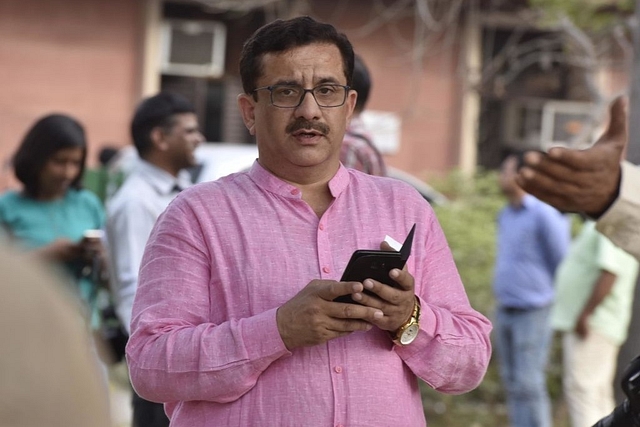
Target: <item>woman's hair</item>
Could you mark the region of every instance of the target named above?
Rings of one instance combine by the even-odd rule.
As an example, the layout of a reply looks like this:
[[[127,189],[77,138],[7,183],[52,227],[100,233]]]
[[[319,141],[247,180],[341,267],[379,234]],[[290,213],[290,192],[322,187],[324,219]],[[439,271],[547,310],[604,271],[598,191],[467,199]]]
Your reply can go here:
[[[354,54],[352,45],[344,34],[338,32],[332,25],[319,22],[306,15],[288,20],[276,20],[258,29],[245,43],[242,50],[240,61],[240,73],[244,92],[249,95],[256,87],[257,82],[262,73],[262,58],[265,54],[283,52],[298,47],[305,46],[315,43],[333,44],[338,48],[341,54],[347,85],[351,86],[354,64]]]
[[[14,173],[18,180],[23,183],[25,193],[31,197],[36,197],[40,190],[40,175],[47,161],[59,150],[69,148],[81,148],[83,155],[78,176],[72,181],[70,188],[81,189],[81,181],[84,171],[87,151],[85,133],[82,125],[72,117],[61,114],[51,114],[40,119],[30,128],[13,157]]]

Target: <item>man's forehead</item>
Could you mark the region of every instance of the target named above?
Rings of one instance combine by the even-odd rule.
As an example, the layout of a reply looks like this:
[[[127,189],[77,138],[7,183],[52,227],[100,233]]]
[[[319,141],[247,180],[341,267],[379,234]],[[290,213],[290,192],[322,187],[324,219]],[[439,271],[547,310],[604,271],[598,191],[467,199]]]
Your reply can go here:
[[[186,112],[184,113],[180,113],[174,114],[172,118],[172,122],[173,126],[179,125],[179,126],[188,128],[189,127],[198,127],[198,119],[196,113]]]
[[[313,81],[335,80],[340,81],[345,78],[343,59],[337,45],[325,43],[315,43],[309,45],[299,46],[280,52],[268,52],[263,55],[261,63],[261,78],[290,80],[295,82],[313,75]]]

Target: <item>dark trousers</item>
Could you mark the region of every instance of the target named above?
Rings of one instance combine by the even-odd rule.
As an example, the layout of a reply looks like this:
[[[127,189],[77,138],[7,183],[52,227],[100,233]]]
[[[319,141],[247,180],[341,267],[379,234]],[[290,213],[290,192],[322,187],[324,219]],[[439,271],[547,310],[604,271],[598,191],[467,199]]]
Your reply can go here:
[[[133,391],[132,396],[133,418],[133,427],[169,427],[169,420],[164,411],[163,404],[148,401],[140,397]]]

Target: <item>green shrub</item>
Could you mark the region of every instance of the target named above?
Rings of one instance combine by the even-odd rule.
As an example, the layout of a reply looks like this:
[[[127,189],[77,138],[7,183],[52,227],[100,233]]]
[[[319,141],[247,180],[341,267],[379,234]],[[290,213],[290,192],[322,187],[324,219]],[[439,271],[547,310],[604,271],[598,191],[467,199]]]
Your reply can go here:
[[[449,243],[461,277],[474,308],[488,316],[493,308],[493,300],[491,284],[495,255],[496,218],[498,210],[506,203],[497,185],[497,174],[493,172],[480,172],[471,179],[456,171],[441,181],[431,184],[451,200],[448,204],[435,207],[436,214]]]
[[[495,259],[496,237],[496,221],[499,210],[507,203],[498,186],[496,171],[481,171],[471,178],[458,171],[454,171],[442,179],[430,181],[430,185],[450,198],[450,203],[434,207],[436,214],[445,234],[472,306],[490,319],[493,315],[494,301],[492,286],[492,278]],[[508,425],[503,388],[499,377],[498,362],[493,356],[487,372],[479,387],[471,392],[460,396],[450,396],[439,393],[421,383],[421,388],[427,420],[430,427],[454,427],[458,426],[493,427]],[[554,408],[558,406],[561,392],[560,385],[560,358],[555,344],[549,371],[549,388],[554,404]],[[556,421],[554,425],[559,427],[564,423]]]

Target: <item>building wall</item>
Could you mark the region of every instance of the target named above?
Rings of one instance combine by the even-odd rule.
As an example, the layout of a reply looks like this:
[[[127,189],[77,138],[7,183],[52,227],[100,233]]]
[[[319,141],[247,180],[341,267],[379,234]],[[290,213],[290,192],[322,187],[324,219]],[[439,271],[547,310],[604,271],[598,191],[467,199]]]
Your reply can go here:
[[[3,166],[0,183],[0,189],[13,184],[7,163],[30,125],[41,116],[54,112],[66,113],[76,117],[85,125],[89,144],[89,163],[94,164],[100,147],[105,143],[121,145],[129,142],[128,129],[129,120],[140,91],[141,25],[141,2],[130,0],[1,0],[0,6],[0,160]]]
[[[144,1],[128,0],[1,0],[0,5],[0,71],[0,161],[5,165],[0,176],[0,189],[11,183],[10,170],[6,165],[27,129],[38,117],[51,112],[64,112],[76,116],[86,127],[90,146],[89,161],[94,165],[100,147],[106,144],[123,145],[129,143],[128,126],[132,111],[142,92],[144,49]],[[388,163],[422,177],[446,171],[457,165],[460,125],[460,77],[458,72],[459,36],[454,28],[447,40],[427,33],[423,39],[415,39],[413,15],[405,14],[372,31],[363,31],[365,24],[377,18],[369,0],[350,0],[347,7],[341,8],[337,1],[309,0],[309,10],[301,11],[333,24],[348,35],[358,53],[362,55],[371,70],[374,84],[368,107],[373,110],[393,112],[400,117],[402,125],[398,152],[385,156]],[[237,63],[236,54],[245,38],[254,29],[237,29],[228,35],[230,50],[228,60]],[[424,43],[424,58],[417,57],[411,48],[415,40]]]
[[[153,50],[143,44],[144,33],[154,26],[145,21],[145,4],[155,4],[159,11],[162,0],[0,0],[0,189],[6,187],[11,175],[7,162],[29,126],[39,117],[50,112],[64,112],[74,115],[85,124],[90,144],[89,162],[93,165],[100,147],[106,144],[123,145],[129,143],[128,126],[132,112],[142,93],[142,79],[150,80],[143,71],[144,55],[152,56]],[[461,166],[462,100],[465,77],[461,60],[463,27],[456,21],[440,33],[416,28],[416,15],[409,9],[386,21],[374,8],[377,3],[369,0],[307,0],[305,9],[297,11],[331,23],[348,35],[358,53],[365,59],[372,73],[373,86],[368,109],[396,113],[401,121],[400,145],[397,152],[385,156],[389,164],[424,178]],[[256,20],[258,13],[237,17],[229,27],[227,59],[227,89],[237,91],[237,57],[243,41],[259,24]],[[610,91],[620,90],[623,73],[607,74]],[[147,70],[153,74],[156,59],[147,57]],[[226,98],[233,100],[236,94],[229,94]]]
[[[400,147],[396,153],[384,156],[388,164],[405,170],[423,178],[442,173],[458,166],[460,135],[460,116],[462,81],[459,71],[461,26],[454,24],[444,33],[436,34],[427,31],[422,38],[415,38],[415,15],[407,13],[371,31],[366,30],[369,23],[379,18],[372,8],[374,2],[363,0],[350,0],[347,7],[340,9],[335,2],[315,0],[309,11],[316,18],[333,24],[348,36],[358,54],[362,56],[370,69],[373,84],[367,108],[377,110],[394,112],[400,116],[402,122]],[[417,45],[419,50],[413,50]]]

